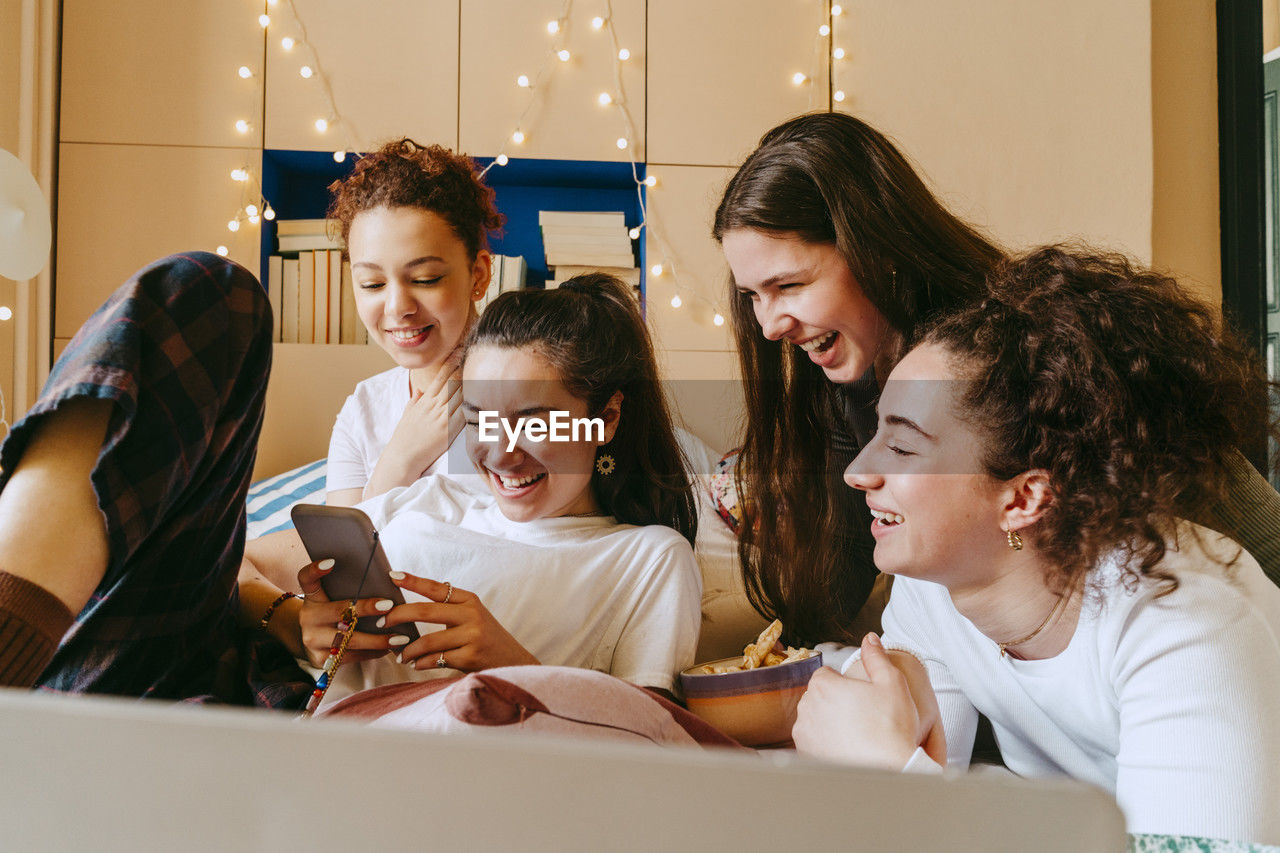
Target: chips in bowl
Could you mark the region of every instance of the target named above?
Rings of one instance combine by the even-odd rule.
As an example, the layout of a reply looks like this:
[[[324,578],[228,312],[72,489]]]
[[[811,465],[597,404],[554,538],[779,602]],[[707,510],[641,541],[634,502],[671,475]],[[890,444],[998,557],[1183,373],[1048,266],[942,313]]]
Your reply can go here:
[[[747,646],[742,656],[697,665],[680,673],[681,684],[689,710],[746,746],[785,746],[791,743],[791,728],[795,721],[796,707],[807,686],[810,677],[822,664],[822,654],[810,649],[783,648],[777,643],[783,627],[776,619],[753,643]]]

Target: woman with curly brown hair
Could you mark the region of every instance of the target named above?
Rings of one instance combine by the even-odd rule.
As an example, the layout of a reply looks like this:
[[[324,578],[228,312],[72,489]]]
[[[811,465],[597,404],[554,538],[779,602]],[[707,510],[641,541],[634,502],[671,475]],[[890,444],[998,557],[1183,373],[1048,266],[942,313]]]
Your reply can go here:
[[[1239,544],[1183,519],[1180,507],[1222,501],[1231,487],[1234,449],[1248,439],[1248,423],[1266,422],[1267,383],[1255,356],[1204,306],[1167,279],[1117,258],[1048,247],[1011,262],[996,275],[989,298],[932,326],[894,369],[879,401],[879,430],[845,474],[849,484],[867,495],[877,567],[896,576],[881,640],[870,633],[843,678],[828,669],[815,674],[793,733],[798,749],[828,758],[894,767],[967,764],[979,712],[991,720],[1006,765],[1021,776],[1073,776],[1115,793],[1131,832],[1193,835],[1278,844],[1280,829],[1280,591]]]
[[[475,304],[487,291],[492,266],[486,235],[502,225],[491,189],[483,183],[471,158],[438,145],[422,146],[405,137],[360,158],[350,176],[329,186],[333,197],[327,216],[337,222],[351,264],[357,311],[372,340],[392,357],[397,366],[360,383],[340,411],[331,439],[327,472],[328,504],[349,505],[411,483],[430,470],[458,474],[470,471],[459,448],[456,465],[448,464],[446,452],[460,431],[457,348],[476,317]]]

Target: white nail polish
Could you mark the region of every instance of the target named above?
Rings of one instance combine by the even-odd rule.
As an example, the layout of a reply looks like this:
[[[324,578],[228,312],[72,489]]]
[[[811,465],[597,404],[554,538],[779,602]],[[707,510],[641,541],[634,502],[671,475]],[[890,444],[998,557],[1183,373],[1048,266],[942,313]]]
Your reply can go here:
[[[375,626],[379,628],[384,628],[386,625],[386,616],[380,618],[375,622]]]
[[[334,559],[330,558],[323,559],[317,563],[317,570],[322,571],[331,571],[336,564]]]
[[[402,664],[403,663],[403,659],[401,654],[396,654],[395,659],[398,664]]]
[[[394,580],[401,580],[405,579],[406,575],[404,572],[396,571],[391,571],[387,573],[389,577]]]
[[[376,602],[374,606],[376,611],[385,613],[394,607],[394,602],[389,599],[383,599]]]
[[[402,634],[398,634],[389,638],[388,642],[390,646],[397,647],[403,646],[409,643],[410,638]]]

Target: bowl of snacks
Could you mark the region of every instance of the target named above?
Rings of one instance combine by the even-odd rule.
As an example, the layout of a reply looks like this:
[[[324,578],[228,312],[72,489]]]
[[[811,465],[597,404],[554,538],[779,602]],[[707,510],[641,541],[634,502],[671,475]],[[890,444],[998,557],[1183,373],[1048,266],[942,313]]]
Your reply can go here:
[[[796,718],[796,708],[812,674],[822,665],[822,654],[811,649],[783,647],[779,642],[783,625],[776,620],[760,634],[755,643],[749,644],[741,657],[728,658],[697,665],[681,672],[680,680],[688,710],[747,747],[790,746],[792,727]]]

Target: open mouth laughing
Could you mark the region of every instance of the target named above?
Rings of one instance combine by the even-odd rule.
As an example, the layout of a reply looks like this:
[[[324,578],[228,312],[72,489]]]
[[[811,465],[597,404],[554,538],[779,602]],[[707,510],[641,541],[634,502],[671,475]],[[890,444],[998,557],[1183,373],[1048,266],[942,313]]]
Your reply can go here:
[[[486,469],[503,497],[518,498],[528,493],[547,476],[546,471],[528,475],[516,476],[499,473],[490,469]]]
[[[833,345],[836,339],[837,332],[830,331],[798,344],[801,349],[810,354],[826,352]]]

